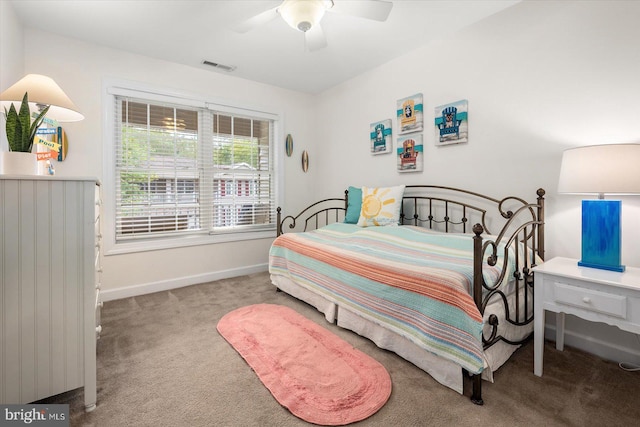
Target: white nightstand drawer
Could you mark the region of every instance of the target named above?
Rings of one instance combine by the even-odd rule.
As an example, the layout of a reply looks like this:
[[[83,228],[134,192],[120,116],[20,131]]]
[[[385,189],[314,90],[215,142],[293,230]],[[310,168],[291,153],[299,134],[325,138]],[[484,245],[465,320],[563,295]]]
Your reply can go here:
[[[553,289],[555,303],[568,305],[625,319],[627,318],[627,297],[622,295],[617,295],[588,289],[559,282],[554,282]]]

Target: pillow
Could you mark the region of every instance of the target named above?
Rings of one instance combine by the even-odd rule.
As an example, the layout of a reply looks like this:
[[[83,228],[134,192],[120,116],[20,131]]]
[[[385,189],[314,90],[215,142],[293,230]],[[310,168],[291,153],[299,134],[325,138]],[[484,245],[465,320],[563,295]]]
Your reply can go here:
[[[354,187],[350,186],[348,189],[348,203],[344,223],[357,224],[360,216],[362,200],[362,192],[361,188]]]
[[[398,225],[405,186],[401,185],[402,186],[372,188],[362,187],[362,207],[357,225],[362,227],[373,226]]]

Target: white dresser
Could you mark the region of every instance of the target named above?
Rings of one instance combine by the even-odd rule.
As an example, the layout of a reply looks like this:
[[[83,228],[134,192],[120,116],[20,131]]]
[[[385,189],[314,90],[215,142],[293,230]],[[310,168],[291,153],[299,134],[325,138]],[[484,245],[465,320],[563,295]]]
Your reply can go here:
[[[92,411],[96,404],[96,340],[99,336],[100,230],[100,186],[95,178],[29,177],[14,177],[5,175],[0,177],[0,404],[21,404],[28,403],[84,386],[85,408]]]

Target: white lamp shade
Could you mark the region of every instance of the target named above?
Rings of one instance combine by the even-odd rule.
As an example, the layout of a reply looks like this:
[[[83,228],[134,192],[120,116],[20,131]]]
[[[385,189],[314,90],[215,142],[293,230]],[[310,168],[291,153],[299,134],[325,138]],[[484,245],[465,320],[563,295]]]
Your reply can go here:
[[[285,0],[278,9],[278,11],[286,22],[293,28],[305,32],[307,31],[320,22],[326,10],[325,1],[323,0]]]
[[[38,111],[33,107],[37,104],[50,106],[46,116],[61,122],[70,122],[83,120],[84,116],[80,113],[75,105],[55,82],[54,80],[46,76],[35,74],[29,74],[0,94],[0,100],[3,106],[9,109],[10,104],[14,103],[17,110],[19,110],[21,101],[27,92],[31,111]]]
[[[563,154],[558,189],[558,193],[589,194],[640,194],[640,144],[612,144],[581,147],[565,150]]]

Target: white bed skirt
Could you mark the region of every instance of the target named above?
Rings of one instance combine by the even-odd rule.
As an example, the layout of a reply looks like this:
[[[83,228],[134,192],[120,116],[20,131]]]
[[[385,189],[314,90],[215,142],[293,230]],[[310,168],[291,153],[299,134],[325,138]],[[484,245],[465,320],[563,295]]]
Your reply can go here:
[[[373,341],[378,347],[392,351],[431,375],[438,382],[462,394],[463,390],[463,372],[459,365],[434,354],[418,346],[404,337],[393,332],[367,318],[365,314],[353,312],[304,287],[285,276],[272,274],[271,279],[274,285],[281,290],[313,306],[323,313],[327,321],[354,332]],[[482,374],[483,379],[493,382],[493,372],[505,363],[517,347],[502,342],[498,342],[485,351],[485,368]],[[527,335],[534,328],[532,323],[527,327],[515,327],[504,320],[504,308],[501,302],[497,301],[487,307],[486,313],[497,314],[501,327],[501,334],[511,340],[516,341]],[[485,325],[485,337],[490,335],[490,327]],[[529,301],[529,310],[533,310],[533,301]]]

